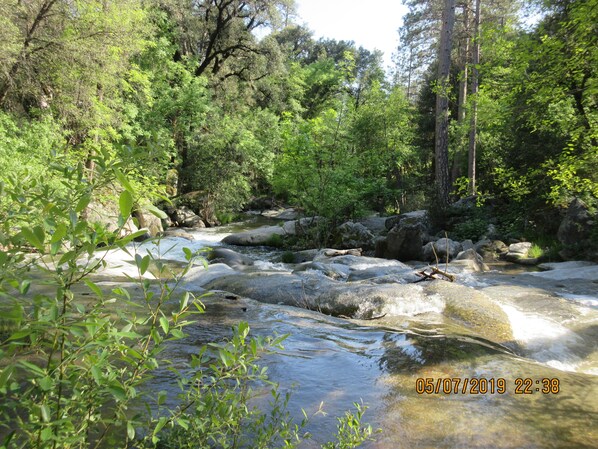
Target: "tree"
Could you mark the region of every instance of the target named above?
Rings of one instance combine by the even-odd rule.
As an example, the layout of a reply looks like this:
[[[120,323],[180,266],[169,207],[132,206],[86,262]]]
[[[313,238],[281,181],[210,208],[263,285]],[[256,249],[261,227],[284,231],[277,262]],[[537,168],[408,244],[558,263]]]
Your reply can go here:
[[[436,89],[436,116],[435,139],[435,174],[437,193],[437,200],[441,206],[448,205],[449,197],[450,183],[448,161],[448,135],[449,113],[448,92],[450,87],[449,80],[452,45],[452,38],[455,16],[455,0],[445,0],[440,40],[438,72]]]
[[[479,89],[478,73],[478,69],[480,61],[480,26],[481,0],[475,0],[474,31],[474,43],[472,57],[472,69],[471,94],[473,98],[472,105],[469,138],[468,165],[469,192],[472,196],[476,194],[476,161],[477,117],[477,97]]]

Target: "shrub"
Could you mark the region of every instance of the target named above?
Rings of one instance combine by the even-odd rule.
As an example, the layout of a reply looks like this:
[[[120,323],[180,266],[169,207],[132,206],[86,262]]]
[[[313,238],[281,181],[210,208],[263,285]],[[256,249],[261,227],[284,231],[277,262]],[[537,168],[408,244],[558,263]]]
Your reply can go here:
[[[197,256],[185,248],[188,264],[180,274],[173,274],[158,256],[134,254],[138,297],[121,286],[108,291],[87,277],[107,262],[95,252],[101,245],[106,250],[129,250],[128,246],[142,231],[123,237],[119,236],[138,196],[116,166],[105,160],[92,181],[85,179],[83,171],[64,166],[60,169],[67,195],[57,195],[40,181],[6,182],[5,192],[13,201],[0,210],[0,295],[8,324],[2,324],[0,347],[0,435],[2,448],[113,448],[270,447],[277,444],[295,448],[300,441],[299,426],[294,424],[286,411],[287,399],[280,396],[276,385],[268,381],[265,368],[256,363],[261,352],[280,347],[283,338],[249,339],[249,325],[242,323],[235,327],[231,341],[200,347],[188,370],[178,371],[159,355],[167,343],[185,337],[184,329],[204,310],[200,299],[187,292],[179,293],[177,287]],[[120,227],[115,233],[100,233],[79,217],[104,177],[119,179],[123,189],[119,197]],[[147,382],[158,367],[167,367],[175,373],[183,393],[178,407],[168,408],[166,393],[151,391]],[[269,414],[249,405],[255,394],[251,384],[258,381],[269,385],[274,399]],[[367,426],[356,438],[354,431],[343,430],[337,440],[351,448],[370,435]],[[343,417],[344,429],[355,429],[361,417],[359,408],[357,413]],[[154,284],[143,277],[150,267],[157,271],[158,283]],[[42,280],[45,289],[31,292],[32,283]],[[26,225],[26,218],[34,213],[39,219],[34,225]],[[114,303],[125,304],[125,308],[114,307]]]

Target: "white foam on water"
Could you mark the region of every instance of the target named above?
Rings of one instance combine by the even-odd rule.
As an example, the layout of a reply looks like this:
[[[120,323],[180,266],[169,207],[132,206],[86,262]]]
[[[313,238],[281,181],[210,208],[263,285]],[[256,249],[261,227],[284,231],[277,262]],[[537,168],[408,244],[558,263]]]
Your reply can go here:
[[[500,304],[509,318],[514,339],[530,352],[526,355],[537,361],[564,371],[576,371],[578,366],[582,362],[581,358],[572,353],[572,349],[581,342],[581,338],[573,332],[555,321],[522,311],[511,305]]]
[[[187,248],[193,253],[200,251],[203,249],[217,246],[221,246],[219,242],[213,242],[206,240],[189,240],[177,237],[167,237],[157,240],[149,240],[135,245],[130,249],[141,255],[151,253],[154,257],[167,260],[182,262],[186,262],[186,256],[183,248]]]
[[[581,295],[564,293],[559,295],[564,298],[571,300],[578,304],[594,309],[598,309],[598,297],[587,295]]]
[[[272,271],[289,272],[289,268],[282,263],[275,263],[267,261],[261,260],[255,260],[254,265],[254,267],[260,270],[268,271]]]
[[[428,296],[424,295],[423,290],[419,293],[408,298],[404,297],[398,297],[385,303],[381,310],[382,314],[386,314],[388,316],[403,316],[412,317],[426,313],[436,313],[441,314],[445,307],[445,303],[440,295],[432,295]],[[372,308],[374,306],[367,304],[368,300],[360,308],[367,310]]]

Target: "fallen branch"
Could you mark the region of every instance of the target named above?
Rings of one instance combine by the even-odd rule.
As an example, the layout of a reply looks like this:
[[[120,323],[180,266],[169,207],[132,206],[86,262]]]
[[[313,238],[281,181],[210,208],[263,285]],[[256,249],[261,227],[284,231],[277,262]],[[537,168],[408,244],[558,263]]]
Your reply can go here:
[[[430,280],[434,280],[439,279],[451,282],[455,282],[455,276],[445,271],[439,270],[438,268],[430,267],[425,269],[416,273],[416,274],[422,278],[413,282],[415,283]],[[429,268],[430,273],[426,272]],[[440,275],[442,277],[436,277]]]

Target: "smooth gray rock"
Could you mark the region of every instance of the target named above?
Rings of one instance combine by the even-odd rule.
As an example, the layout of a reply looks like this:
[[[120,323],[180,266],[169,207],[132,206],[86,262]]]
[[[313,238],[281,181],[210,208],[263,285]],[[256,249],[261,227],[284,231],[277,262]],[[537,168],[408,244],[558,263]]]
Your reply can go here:
[[[234,269],[242,269],[254,265],[254,259],[229,249],[223,248],[214,248],[208,253],[207,258],[210,262],[215,263],[223,263]]]
[[[344,249],[353,248],[357,248],[370,249],[374,248],[374,243],[375,237],[362,223],[346,222],[339,226],[336,231],[338,236],[339,247]]]

